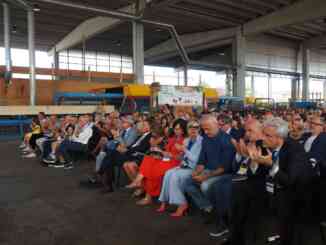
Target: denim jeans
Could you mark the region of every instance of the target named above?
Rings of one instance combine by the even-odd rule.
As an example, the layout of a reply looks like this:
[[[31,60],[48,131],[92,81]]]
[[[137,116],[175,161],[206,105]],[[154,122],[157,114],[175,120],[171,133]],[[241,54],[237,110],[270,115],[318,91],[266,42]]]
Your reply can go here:
[[[219,180],[222,176],[215,176],[217,177],[212,177],[205,181],[201,183],[194,182],[191,178],[185,186],[185,191],[192,199],[196,205],[199,209],[204,210],[210,208],[212,208],[212,204],[209,197],[211,192],[211,188],[215,182]],[[205,169],[203,174],[208,173],[211,171]]]

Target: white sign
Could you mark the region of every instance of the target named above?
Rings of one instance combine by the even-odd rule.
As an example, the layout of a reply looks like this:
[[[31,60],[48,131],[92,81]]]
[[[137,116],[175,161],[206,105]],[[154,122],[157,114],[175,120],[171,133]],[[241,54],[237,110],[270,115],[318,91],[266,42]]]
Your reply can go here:
[[[167,104],[171,105],[186,106],[203,106],[203,92],[200,88],[190,87],[183,87],[165,86],[161,86],[160,89],[158,96],[158,104],[161,105]]]

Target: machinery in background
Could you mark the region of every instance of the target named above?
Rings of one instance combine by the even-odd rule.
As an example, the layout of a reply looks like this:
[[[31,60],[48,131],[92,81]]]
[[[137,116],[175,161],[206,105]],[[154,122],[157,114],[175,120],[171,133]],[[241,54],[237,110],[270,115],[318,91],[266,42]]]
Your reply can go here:
[[[318,107],[318,103],[316,101],[308,100],[290,100],[289,103],[290,108],[297,109],[316,109]]]
[[[57,105],[112,105],[118,110],[124,113],[132,112],[136,110],[141,111],[150,111],[150,104],[151,92],[150,87],[146,85],[128,84],[121,84],[114,86],[110,86],[97,92],[56,92],[54,98],[54,104]],[[91,86],[89,90],[92,90]]]
[[[276,108],[276,104],[274,99],[270,98],[256,98],[254,102],[254,110],[259,111],[261,111],[272,110]]]
[[[243,98],[239,97],[226,96],[222,96],[218,98],[218,100],[216,108],[218,110],[231,110],[237,112],[243,111],[245,108],[245,101]]]

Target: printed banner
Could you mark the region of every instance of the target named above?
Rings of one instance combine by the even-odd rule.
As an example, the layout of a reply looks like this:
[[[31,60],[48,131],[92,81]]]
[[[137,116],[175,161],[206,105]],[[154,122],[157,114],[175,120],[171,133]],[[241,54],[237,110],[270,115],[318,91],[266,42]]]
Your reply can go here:
[[[159,105],[162,105],[167,104],[177,106],[175,105],[182,106],[203,106],[203,92],[201,88],[191,87],[184,87],[166,86],[162,85],[160,89],[158,96],[158,101]]]

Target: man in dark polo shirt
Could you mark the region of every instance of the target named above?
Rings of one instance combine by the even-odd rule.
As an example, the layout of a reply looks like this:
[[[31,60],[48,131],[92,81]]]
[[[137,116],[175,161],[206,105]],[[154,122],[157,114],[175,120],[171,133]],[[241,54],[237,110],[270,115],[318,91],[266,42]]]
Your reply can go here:
[[[212,212],[213,207],[209,199],[209,195],[212,185],[218,181],[220,178],[226,174],[231,173],[232,169],[232,164],[235,154],[235,149],[231,141],[231,136],[220,130],[216,118],[210,115],[202,117],[201,124],[202,128],[205,134],[203,139],[202,148],[197,167],[192,174],[192,179],[190,179],[188,184],[185,189],[186,193],[190,196],[196,205],[206,216]]]

